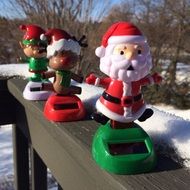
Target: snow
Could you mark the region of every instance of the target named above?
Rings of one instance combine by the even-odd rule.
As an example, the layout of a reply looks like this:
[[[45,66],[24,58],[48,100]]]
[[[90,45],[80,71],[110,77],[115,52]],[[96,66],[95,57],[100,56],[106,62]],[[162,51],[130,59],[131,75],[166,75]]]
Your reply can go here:
[[[178,63],[177,66],[177,73],[176,77],[178,81],[190,82],[190,76],[189,78],[190,74],[190,65],[182,63]]]
[[[12,190],[13,188],[13,167],[13,155],[12,136],[12,130],[11,125],[8,125],[4,126],[0,126],[0,190]]]
[[[156,150],[179,162],[184,165],[184,167],[190,168],[190,110],[178,110],[171,106],[159,105],[152,106],[151,104],[147,106],[150,107],[154,110],[154,115],[145,122],[138,122],[151,137],[155,145]],[[0,127],[0,190],[3,180],[13,181],[13,167],[12,144],[12,129],[11,125]],[[95,103],[99,96],[102,94],[103,90],[102,88],[82,83],[82,84],[77,85],[82,87],[82,93],[80,97],[84,103],[87,109],[92,111],[95,107]],[[29,77],[28,66],[25,64],[11,64],[9,65],[0,65],[0,75],[7,76],[19,75],[25,77]],[[56,190],[55,185],[48,188],[52,190]]]
[[[22,78],[26,78],[30,76],[31,76],[31,74],[28,70],[28,64],[3,64],[5,65],[0,65],[0,76],[14,76],[16,75],[24,77]]]
[[[159,105],[154,105],[154,107],[155,107],[159,110],[163,110],[175,116],[178,116],[187,120],[190,120],[190,109],[188,110],[183,110],[175,108],[174,106],[162,104],[157,104]]]
[[[176,70],[177,68],[176,77],[178,83],[179,83],[183,81],[184,82],[190,82],[190,65],[188,64],[183,63],[179,62],[177,64]],[[171,61],[169,60],[161,60],[162,67],[164,70],[163,72],[162,70],[162,75],[165,75],[166,74],[166,70],[168,67]]]
[[[12,171],[13,159],[12,152],[13,154],[12,143],[12,134],[11,125],[7,125],[0,128],[0,150],[1,154],[0,159],[0,175],[1,177],[4,173],[8,174]]]
[[[154,115],[150,118],[144,122],[137,122],[152,138],[157,150],[162,153],[173,159],[181,162],[185,167],[190,168],[190,114],[190,110],[182,110],[176,109],[172,106],[168,106],[161,104],[163,105],[154,105],[156,106],[148,105],[147,106],[154,110]],[[91,110],[95,108],[95,104],[98,97],[102,94],[103,90],[102,88],[86,84],[78,85],[82,87],[83,93],[79,96],[84,103],[87,110]],[[176,154],[173,154],[173,149]]]
[[[150,106],[154,111],[154,115],[149,119],[142,123],[139,123],[144,129],[152,138],[154,143],[155,143],[157,149],[161,152],[175,160],[179,160],[184,166],[190,168],[190,120],[186,119],[187,115],[181,113],[180,116],[181,117],[177,116],[177,113],[173,114],[166,111],[165,112],[164,106],[162,111],[157,109],[157,108]],[[189,114],[190,116],[190,110],[189,110],[185,112]],[[174,152],[171,150],[174,150],[175,154],[171,153]]]
[[[13,153],[12,134],[12,125],[3,125],[5,126],[0,126],[0,190],[13,190],[14,177],[13,172]],[[48,184],[49,190],[57,190],[55,181],[50,172],[48,172]]]

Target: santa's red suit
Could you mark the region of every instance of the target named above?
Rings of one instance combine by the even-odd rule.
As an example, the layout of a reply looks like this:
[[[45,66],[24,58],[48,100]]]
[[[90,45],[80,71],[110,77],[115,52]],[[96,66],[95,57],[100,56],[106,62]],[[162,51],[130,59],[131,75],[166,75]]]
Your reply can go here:
[[[96,104],[97,110],[102,113],[109,118],[116,121],[125,123],[127,122],[131,122],[137,119],[142,115],[146,108],[146,106],[143,97],[141,93],[141,86],[143,86],[155,83],[159,83],[158,78],[159,80],[159,76],[156,74],[152,75],[149,75],[137,81],[134,81],[130,83],[125,83],[125,82],[109,78],[99,79],[99,84],[107,88],[99,99]]]

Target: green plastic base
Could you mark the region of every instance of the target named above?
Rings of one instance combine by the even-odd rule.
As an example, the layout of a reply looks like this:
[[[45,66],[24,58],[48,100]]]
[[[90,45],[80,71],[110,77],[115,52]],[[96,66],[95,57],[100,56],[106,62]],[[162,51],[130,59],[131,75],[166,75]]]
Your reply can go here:
[[[107,124],[100,126],[95,135],[93,139],[92,149],[92,153],[93,157],[99,166],[104,169],[110,172],[117,174],[134,174],[148,172],[154,168],[156,164],[156,157],[152,141],[148,135],[140,126],[135,123],[132,128],[122,129],[111,129],[109,121]]]

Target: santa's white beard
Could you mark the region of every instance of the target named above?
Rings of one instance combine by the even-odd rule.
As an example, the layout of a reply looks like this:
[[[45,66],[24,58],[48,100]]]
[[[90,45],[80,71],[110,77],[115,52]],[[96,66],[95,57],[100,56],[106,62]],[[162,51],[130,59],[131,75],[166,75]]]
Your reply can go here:
[[[117,55],[105,56],[101,58],[100,63],[100,70],[107,75],[112,78],[118,80],[120,80],[126,83],[139,80],[147,75],[152,67],[152,61],[150,53],[146,56],[142,56],[137,59],[129,60],[125,58],[122,57],[124,56]],[[126,70],[131,66],[132,66],[134,70]]]

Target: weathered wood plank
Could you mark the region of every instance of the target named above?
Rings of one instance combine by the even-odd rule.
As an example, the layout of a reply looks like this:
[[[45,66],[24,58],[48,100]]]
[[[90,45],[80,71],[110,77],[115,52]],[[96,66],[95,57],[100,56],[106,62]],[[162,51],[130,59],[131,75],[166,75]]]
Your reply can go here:
[[[50,169],[58,182],[64,190],[75,190],[96,189],[100,190],[102,189],[106,190],[140,189],[164,189],[162,190],[171,189],[189,189],[190,181],[190,173],[188,171],[177,164],[170,159],[158,154],[158,165],[155,170],[147,174],[131,175],[130,176],[124,175],[118,175],[110,174],[100,169],[93,160],[91,156],[91,145],[93,136],[98,126],[98,124],[91,120],[87,120],[75,122],[55,123],[47,121],[43,115],[43,110],[44,102],[30,101],[24,100],[22,96],[22,91],[26,83],[27,82],[20,79],[11,79],[8,83],[9,90],[18,101],[23,105],[26,115],[27,123],[32,145],[44,162]]]
[[[0,79],[0,110],[0,125],[15,123],[15,110],[17,102],[15,98],[9,93],[7,86],[7,79]]]

